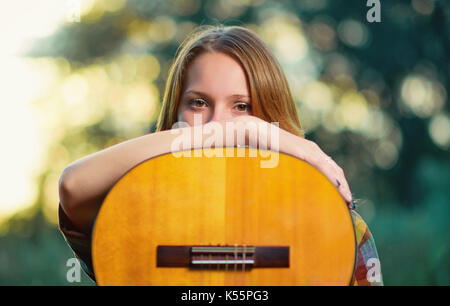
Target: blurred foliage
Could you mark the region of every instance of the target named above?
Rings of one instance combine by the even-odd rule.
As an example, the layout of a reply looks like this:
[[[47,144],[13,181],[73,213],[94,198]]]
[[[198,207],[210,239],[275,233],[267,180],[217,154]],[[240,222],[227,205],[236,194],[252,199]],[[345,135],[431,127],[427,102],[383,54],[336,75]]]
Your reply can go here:
[[[14,217],[9,220],[7,225],[9,229],[8,235],[0,236],[0,244],[3,248],[0,252],[0,286],[10,285],[21,286],[27,286],[31,285],[42,286],[65,286],[73,284],[80,285],[94,285],[95,283],[85,274],[81,272],[81,281],[78,283],[69,283],[66,279],[66,274],[71,267],[66,267],[66,263],[68,259],[74,257],[72,252],[65,242],[63,237],[58,230],[55,230],[55,226],[49,224],[41,212],[36,212],[33,218],[24,220],[20,218]]]
[[[197,25],[210,24],[241,25],[254,30],[271,48],[283,67],[290,83],[308,139],[313,140],[343,167],[354,195],[361,200],[358,209],[370,227],[376,241],[386,285],[449,285],[449,211],[450,161],[448,151],[450,147],[450,123],[448,97],[450,85],[450,1],[415,0],[381,1],[381,23],[368,23],[366,1],[330,0],[277,1],[261,0],[184,0],[96,0],[82,2],[81,22],[66,22],[52,35],[37,41],[27,55],[42,73],[50,77],[46,93],[36,99],[34,105],[47,135],[47,160],[38,179],[38,195],[34,205],[29,211],[19,213],[2,225],[0,232],[0,284],[67,284],[65,262],[72,254],[56,227],[58,177],[64,167],[76,159],[121,141],[153,131],[169,67],[180,43]],[[83,285],[92,283],[83,275]]]

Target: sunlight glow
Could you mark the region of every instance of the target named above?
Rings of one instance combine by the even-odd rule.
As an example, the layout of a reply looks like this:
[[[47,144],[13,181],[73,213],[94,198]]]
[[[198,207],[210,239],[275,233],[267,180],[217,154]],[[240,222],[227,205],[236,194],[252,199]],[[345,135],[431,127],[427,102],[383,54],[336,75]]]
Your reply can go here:
[[[47,86],[52,80],[52,71],[40,71],[28,60],[20,56],[30,45],[32,40],[52,34],[64,19],[64,2],[59,0],[31,1],[8,1],[8,8],[0,10],[0,26],[8,30],[2,32],[2,48],[0,48],[0,82],[3,86],[0,92],[0,100],[2,104],[2,109],[0,113],[0,136],[2,140],[2,149],[0,153],[0,183],[2,196],[0,200],[0,221],[17,211],[33,204],[37,194],[36,177],[40,170],[44,148],[41,143],[41,132],[39,128],[38,120],[34,115],[32,108],[32,101],[44,92]]]

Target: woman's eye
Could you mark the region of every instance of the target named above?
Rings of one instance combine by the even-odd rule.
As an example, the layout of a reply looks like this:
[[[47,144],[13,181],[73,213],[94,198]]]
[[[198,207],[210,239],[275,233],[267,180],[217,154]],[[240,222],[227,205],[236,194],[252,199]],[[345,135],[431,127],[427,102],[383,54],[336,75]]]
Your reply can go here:
[[[234,107],[237,111],[241,112],[245,112],[250,110],[251,109],[251,105],[247,103],[241,102],[239,102],[235,104]]]
[[[200,99],[192,99],[189,103],[189,104],[191,107],[195,107],[199,108],[206,107],[207,105],[207,104],[204,100]]]

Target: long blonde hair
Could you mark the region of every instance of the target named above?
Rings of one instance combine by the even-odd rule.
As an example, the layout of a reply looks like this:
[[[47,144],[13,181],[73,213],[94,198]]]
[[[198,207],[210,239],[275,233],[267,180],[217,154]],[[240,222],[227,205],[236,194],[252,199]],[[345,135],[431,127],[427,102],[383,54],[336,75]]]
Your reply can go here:
[[[181,96],[185,83],[186,72],[190,64],[196,57],[205,52],[220,52],[230,56],[242,65],[248,80],[253,115],[268,122],[279,122],[279,127],[301,137],[305,137],[298,117],[297,109],[285,76],[278,62],[264,42],[252,31],[240,26],[204,25],[198,27],[193,33],[186,38],[177,50],[177,55],[170,69],[165,89],[161,110],[157,124],[157,131],[169,130],[177,120],[177,114]]]

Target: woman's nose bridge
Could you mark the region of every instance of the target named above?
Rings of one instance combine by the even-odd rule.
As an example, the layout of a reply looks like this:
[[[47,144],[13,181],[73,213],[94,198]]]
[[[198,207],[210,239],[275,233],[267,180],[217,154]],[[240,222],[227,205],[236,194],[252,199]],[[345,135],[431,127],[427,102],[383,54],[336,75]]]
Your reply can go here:
[[[219,121],[225,119],[226,119],[228,113],[226,110],[225,105],[227,104],[223,103],[218,103],[216,102],[214,106],[212,115],[210,119],[210,121]]]

